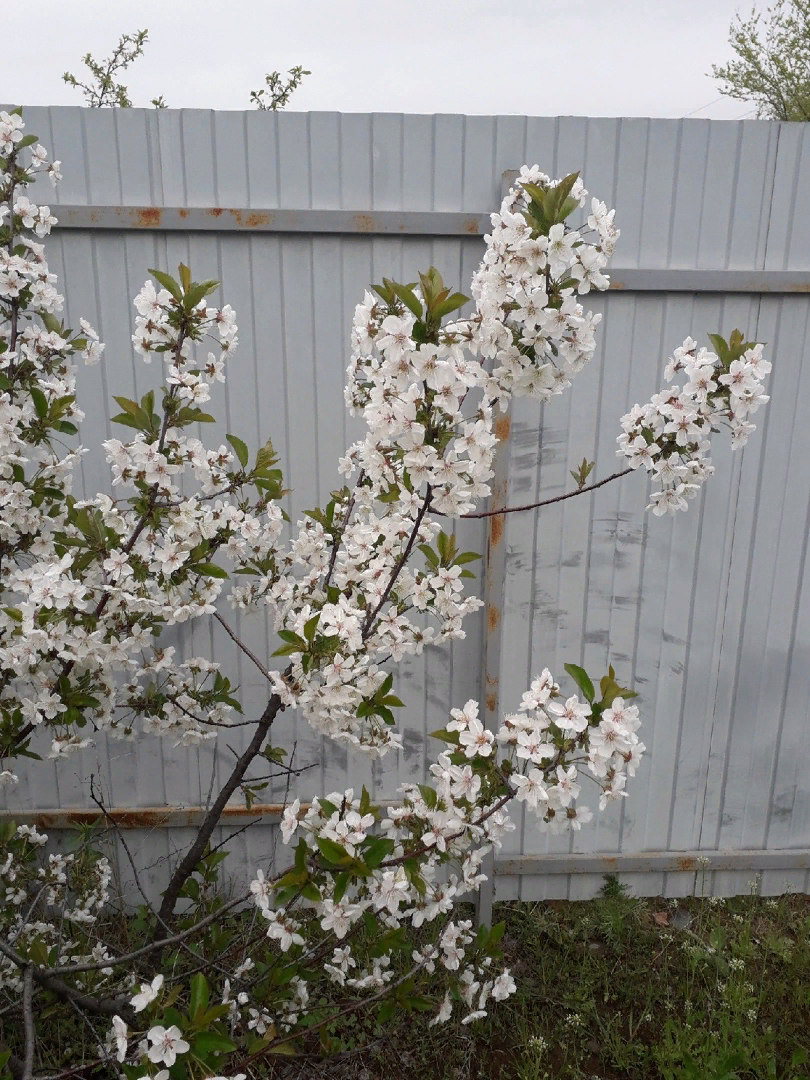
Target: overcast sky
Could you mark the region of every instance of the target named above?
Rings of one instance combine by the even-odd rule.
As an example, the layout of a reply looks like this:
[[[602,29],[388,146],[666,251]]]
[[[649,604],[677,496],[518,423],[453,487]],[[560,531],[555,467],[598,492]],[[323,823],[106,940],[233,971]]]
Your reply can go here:
[[[264,72],[300,64],[313,71],[290,101],[292,110],[309,110],[610,115],[737,117],[750,113],[745,103],[721,99],[708,70],[729,58],[728,28],[739,2],[734,0],[378,0],[35,0],[11,0],[6,26],[24,45],[5,49],[0,74],[0,100],[31,104],[82,104],[81,95],[60,80],[66,68],[79,76],[84,52],[106,58],[122,33],[148,28],[146,52],[123,77],[136,106],[162,93],[171,107],[248,108],[250,90],[262,87]]]

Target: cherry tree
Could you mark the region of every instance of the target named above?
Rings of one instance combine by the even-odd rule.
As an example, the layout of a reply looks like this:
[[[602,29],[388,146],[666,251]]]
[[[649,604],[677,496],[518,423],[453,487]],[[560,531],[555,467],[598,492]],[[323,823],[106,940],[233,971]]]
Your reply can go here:
[[[341,1021],[361,1009],[385,1025],[414,1010],[471,1024],[516,989],[499,947],[504,925],[475,927],[457,905],[481,885],[483,857],[513,828],[509,804],[521,804],[538,830],[580,830],[594,815],[580,797],[588,783],[601,811],[624,798],[643,754],[639,710],[612,668],[596,682],[579,666],[567,664],[567,687],[542,666],[515,711],[488,730],[473,699],[450,710],[423,784],[404,784],[394,805],[375,806],[365,788],[287,804],[279,832],[290,858],[256,867],[248,890],[227,898],[217,882],[224,851],[213,840],[227,803],[254,790],[256,768],[271,767],[294,783],[300,773],[269,740],[280,712],[295,709],[323,736],[376,759],[401,750],[392,675],[401,659],[461,638],[482,601],[464,590],[476,553],[458,550],[451,526],[455,518],[527,508],[475,509],[490,494],[497,413],[525,394],[541,404],[565,392],[594,356],[599,319],[580,300],[609,285],[605,269],[619,235],[613,211],[587,193],[577,173],[555,180],[526,165],[496,214],[472,286],[473,314],[432,267],[410,285],[383,279],[355,309],[345,397],[366,430],[338,462],[346,485],[297,523],[285,523],[283,474],[270,441],[253,451],[234,433],[208,444],[188,430],[215,420],[207,411],[238,345],[235,312],[205,303],[218,283],[154,270],[135,299],[134,351],[155,372],[154,385],[139,401],[116,397],[122,436],[103,443],[114,495],[73,496],[72,477],[86,449],[76,442],[83,415],[75,395],[76,363],[98,364],[105,348],[87,321],[68,329],[42,243],[56,218],[25,193],[36,180],[61,174],[16,112],[0,114],[0,504],[0,782],[14,792],[18,759],[44,754],[59,761],[90,745],[98,732],[122,740],[151,739],[194,748],[246,727],[247,741],[154,906],[123,837],[119,838],[143,901],[136,917],[120,907],[110,862],[90,831],[70,853],[54,849],[34,827],[7,822],[0,830],[0,995],[19,1022],[0,1053],[0,1065],[14,1077],[83,1075],[170,1078],[259,1075],[271,1056],[340,1050]],[[585,462],[575,496],[643,466],[654,484],[649,507],[657,515],[685,510],[711,474],[711,437],[728,428],[733,447],[746,443],[769,368],[761,347],[733,331],[728,341],[710,334],[712,351],[687,338],[666,364],[667,388],[621,417],[617,451],[626,468],[589,486]],[[162,636],[169,627],[216,618],[267,684],[261,715],[246,715],[233,675],[201,655],[181,661]],[[279,644],[272,656],[256,656],[232,626],[234,610],[244,619],[270,612]],[[54,1030],[79,1030],[85,1050],[67,1049]]]

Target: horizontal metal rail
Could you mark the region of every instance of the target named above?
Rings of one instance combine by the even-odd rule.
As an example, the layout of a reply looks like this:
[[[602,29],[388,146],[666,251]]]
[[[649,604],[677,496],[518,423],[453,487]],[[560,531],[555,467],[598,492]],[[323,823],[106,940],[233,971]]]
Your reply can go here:
[[[54,208],[59,218],[56,228],[72,230],[215,232],[220,233],[236,232],[319,235],[425,237],[481,237],[491,229],[490,214],[443,211],[352,210],[134,206],[61,205]],[[612,267],[610,290],[633,292],[743,293],[810,293],[810,271],[638,268]]]
[[[496,860],[496,874],[503,876],[515,875],[522,876],[564,875],[587,873],[603,874],[621,873],[672,872],[691,872],[725,870],[768,870],[801,871],[810,869],[810,849],[770,849],[672,851],[658,851],[634,853],[598,853],[535,855],[504,857]]]
[[[70,229],[242,232],[435,236],[480,236],[491,230],[490,214],[432,211],[369,211],[310,209],[275,209],[200,207],[61,205],[51,208],[58,218],[57,228]]]
[[[810,848],[770,850],[765,849],[670,851],[656,851],[633,853],[560,853],[545,855],[504,856],[495,859],[495,873],[499,876],[529,876],[628,873],[721,871],[810,870]],[[63,830],[94,823],[104,827],[122,829],[197,828],[206,815],[206,809],[200,806],[182,807],[157,806],[108,809],[106,820],[98,809],[68,808],[0,812],[0,823],[9,820],[47,830]],[[238,804],[225,806],[220,823],[226,827],[239,827],[250,824],[275,825],[281,821],[284,804],[254,803],[250,809]],[[305,812],[312,804],[302,803],[300,809]]]

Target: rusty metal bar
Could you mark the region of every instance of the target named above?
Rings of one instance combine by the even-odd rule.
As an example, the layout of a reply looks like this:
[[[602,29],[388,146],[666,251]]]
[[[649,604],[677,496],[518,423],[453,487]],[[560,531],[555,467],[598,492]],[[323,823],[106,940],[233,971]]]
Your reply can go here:
[[[625,873],[721,871],[810,870],[810,848],[769,850],[765,849],[665,851],[629,853],[563,853],[501,857],[494,860],[494,873],[499,876],[524,876]],[[193,828],[199,826],[207,811],[203,806],[178,807],[157,806],[110,808],[108,822],[96,808],[58,808],[0,812],[0,822],[11,820],[18,824],[33,825],[40,829],[57,831],[95,823],[108,827],[116,826],[123,830],[167,828]],[[280,822],[285,805],[254,803],[249,810],[243,805],[230,805],[225,808],[221,821],[224,827],[238,827],[255,822],[273,826]],[[301,809],[304,813],[311,804],[303,802]]]
[[[56,228],[74,230],[289,233],[296,234],[481,237],[491,230],[490,214],[483,212],[370,210],[366,211],[313,209],[87,205],[62,204],[54,207],[59,219]],[[775,294],[810,293],[810,269],[785,271],[768,270],[633,268],[611,267],[611,291]]]
[[[59,808],[12,811],[0,811],[0,822],[10,820],[18,824],[33,825],[40,829],[65,829],[95,823],[128,830],[139,829],[198,827],[207,815],[206,807],[199,806],[181,807],[163,806],[149,807],[121,807],[108,809],[108,820],[97,808]],[[226,805],[221,816],[222,825],[239,826],[254,822],[273,824],[280,822],[284,808],[284,804],[270,804],[254,803],[249,809],[243,805]],[[311,804],[301,803],[302,812],[308,810]]]
[[[495,862],[496,873],[501,876],[564,875],[586,873],[605,874],[618,873],[681,872],[756,870],[773,870],[798,871],[810,869],[810,849],[744,849],[738,850],[654,851],[650,852],[605,854],[605,853],[556,854],[544,856],[531,855],[501,858]],[[704,866],[700,859],[709,860]]]
[[[442,236],[481,236],[492,228],[489,213],[475,213],[432,211],[367,211],[310,209],[272,209],[204,207],[68,205],[64,204],[53,208],[60,229],[207,232],[264,232],[277,233]]]

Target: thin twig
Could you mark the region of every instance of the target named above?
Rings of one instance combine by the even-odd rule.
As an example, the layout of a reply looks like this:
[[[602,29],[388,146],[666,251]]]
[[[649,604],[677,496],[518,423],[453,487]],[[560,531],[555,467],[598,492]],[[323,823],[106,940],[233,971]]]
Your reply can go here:
[[[626,475],[635,470],[628,468],[617,472],[594,484],[554,497],[529,504],[511,507],[504,507],[488,511],[469,513],[461,515],[462,519],[475,519],[486,518],[511,513],[530,510],[560,502],[597,489],[616,479]]]
[[[268,681],[273,682],[271,674],[253,653],[240,639],[219,613],[215,612],[214,617],[221,625],[236,644],[249,658],[265,677]]]
[[[362,632],[363,641],[368,638],[375,619],[380,612],[410,555],[418,535],[423,518],[430,507],[432,496],[432,486],[427,485],[425,499],[417,515],[408,543],[394,567],[391,577],[376,607],[370,612],[365,621]]]
[[[373,1003],[385,996],[408,980],[421,969],[422,965],[416,965],[393,983],[385,984],[379,992],[368,998],[359,999],[340,1011],[306,1028],[308,1034],[318,1030],[322,1027]],[[267,1046],[260,1049],[247,1057],[239,1064],[247,1064],[269,1053],[276,1053],[278,1047],[299,1038],[302,1033],[297,1031],[279,1040],[275,1040]]]

